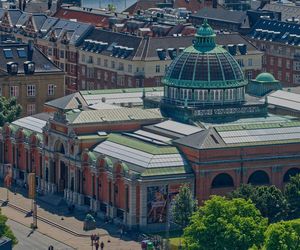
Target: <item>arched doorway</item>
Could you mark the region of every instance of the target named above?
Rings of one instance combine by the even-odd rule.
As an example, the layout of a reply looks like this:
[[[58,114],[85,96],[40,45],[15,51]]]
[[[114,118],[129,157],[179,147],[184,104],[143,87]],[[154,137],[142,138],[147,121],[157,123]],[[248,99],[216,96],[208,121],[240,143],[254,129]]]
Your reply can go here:
[[[63,192],[66,187],[67,187],[68,175],[68,169],[67,167],[63,161],[60,161],[60,173],[59,188],[59,192]]]
[[[296,175],[299,174],[300,174],[300,169],[298,168],[292,168],[290,169],[285,173],[283,178],[283,182],[289,182],[291,177]]]
[[[222,174],[218,174],[213,180],[211,186],[211,188],[221,188],[234,187],[234,182],[232,178],[229,174],[225,173],[220,173]]]
[[[268,175],[265,171],[259,170],[251,174],[248,180],[248,184],[257,185],[266,185],[270,184],[269,176]]]

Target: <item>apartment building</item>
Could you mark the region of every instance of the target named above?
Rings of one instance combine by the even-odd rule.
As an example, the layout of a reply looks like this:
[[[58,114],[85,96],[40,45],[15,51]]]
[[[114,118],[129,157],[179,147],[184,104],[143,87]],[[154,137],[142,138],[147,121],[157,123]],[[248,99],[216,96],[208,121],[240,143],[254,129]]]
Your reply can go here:
[[[298,86],[300,83],[300,51],[299,47],[300,43],[300,24],[293,22],[284,22],[266,19],[260,19],[256,24],[248,35],[249,40],[255,44],[257,48],[264,52],[263,63],[263,70],[269,72],[275,76],[275,78],[282,82],[282,85],[286,87],[293,86]]]

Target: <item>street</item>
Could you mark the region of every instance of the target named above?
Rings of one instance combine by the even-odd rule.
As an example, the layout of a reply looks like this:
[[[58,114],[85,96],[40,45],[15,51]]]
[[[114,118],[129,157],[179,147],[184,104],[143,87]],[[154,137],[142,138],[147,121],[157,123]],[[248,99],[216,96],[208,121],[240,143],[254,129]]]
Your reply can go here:
[[[19,223],[9,219],[7,223],[11,228],[18,240],[18,244],[14,247],[14,250],[42,250],[47,249],[51,245],[53,246],[55,250],[69,250],[74,249],[64,244],[38,232],[39,231],[34,231],[33,234],[31,229]]]

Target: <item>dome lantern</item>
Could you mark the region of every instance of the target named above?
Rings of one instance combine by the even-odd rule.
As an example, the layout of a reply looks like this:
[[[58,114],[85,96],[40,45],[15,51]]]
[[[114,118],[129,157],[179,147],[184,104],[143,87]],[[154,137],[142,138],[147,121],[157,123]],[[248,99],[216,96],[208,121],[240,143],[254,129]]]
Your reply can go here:
[[[206,18],[205,20],[204,18],[203,24],[198,28],[196,33],[195,36],[196,38],[194,42],[194,47],[199,50],[202,50],[206,48],[209,48],[209,50],[213,49],[216,45],[215,43],[215,39],[216,35],[214,31],[208,23]]]

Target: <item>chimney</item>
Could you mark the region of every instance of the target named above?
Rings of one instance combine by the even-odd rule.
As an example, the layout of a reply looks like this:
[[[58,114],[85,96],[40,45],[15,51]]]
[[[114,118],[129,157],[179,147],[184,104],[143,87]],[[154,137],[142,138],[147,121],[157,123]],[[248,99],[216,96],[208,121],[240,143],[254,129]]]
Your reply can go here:
[[[33,54],[34,48],[33,41],[29,40],[28,45],[28,54],[27,52],[28,56],[27,57],[28,61],[32,61]]]

